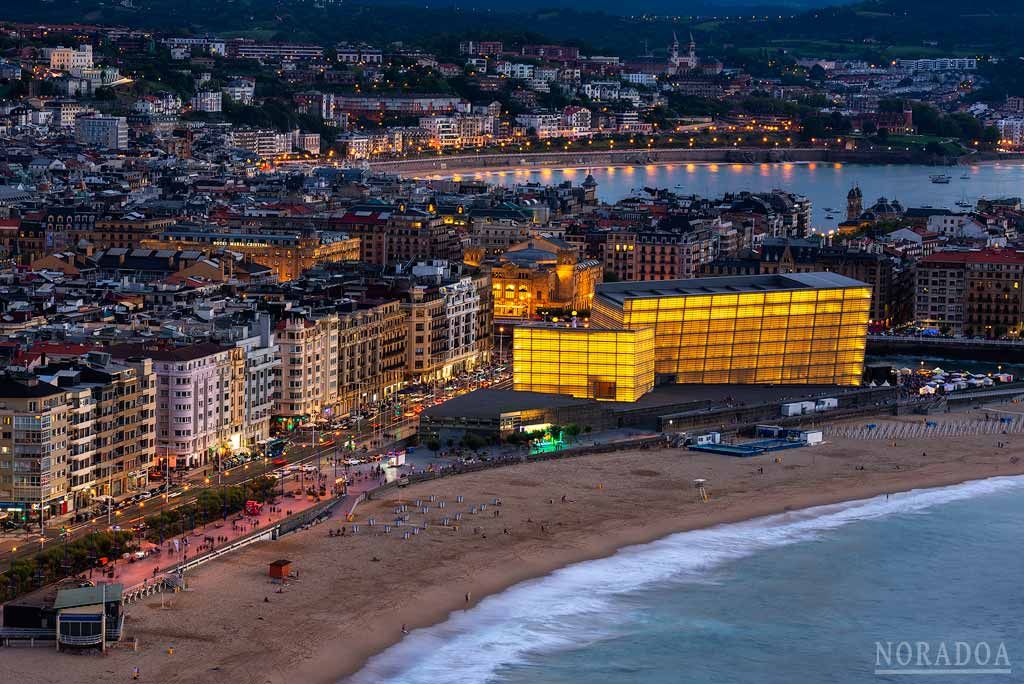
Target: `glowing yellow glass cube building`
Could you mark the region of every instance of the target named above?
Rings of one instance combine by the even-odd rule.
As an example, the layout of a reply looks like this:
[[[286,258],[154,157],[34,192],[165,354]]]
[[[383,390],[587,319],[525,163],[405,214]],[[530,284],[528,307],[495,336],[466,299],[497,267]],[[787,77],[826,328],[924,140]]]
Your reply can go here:
[[[871,295],[870,286],[841,275],[828,272],[705,278],[674,281],[626,282],[598,285],[591,316],[591,325],[598,328],[655,328],[655,375],[673,375],[676,383],[803,384],[859,385],[862,377]]]
[[[620,401],[634,401],[653,388],[655,378],[682,383],[781,384],[861,384],[872,289],[864,283],[833,273],[801,273],[662,281],[609,283],[598,285],[588,329],[537,323],[514,329],[514,389]]]
[[[513,350],[514,354],[513,381],[515,390],[568,394],[576,397],[629,402],[635,401],[654,387],[654,328],[618,329],[576,328],[547,324],[534,324],[518,327],[514,331]]]

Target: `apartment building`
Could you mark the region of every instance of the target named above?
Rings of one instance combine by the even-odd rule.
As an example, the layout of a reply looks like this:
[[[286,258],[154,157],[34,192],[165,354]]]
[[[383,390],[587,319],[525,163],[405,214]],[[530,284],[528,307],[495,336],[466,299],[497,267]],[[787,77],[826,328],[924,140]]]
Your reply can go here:
[[[247,448],[269,438],[275,398],[275,386],[281,365],[278,345],[272,329],[270,316],[264,313],[259,319],[252,335],[247,335],[236,342],[235,346],[242,350],[244,358],[244,411],[242,427],[242,445]]]
[[[75,119],[75,141],[81,144],[104,149],[125,150],[128,146],[128,125],[125,117],[102,116],[80,116]]]
[[[949,334],[990,338],[1019,338],[1024,328],[1024,291],[1021,284],[1024,279],[1024,251],[1009,249],[987,248],[978,250],[937,251],[918,263],[916,275],[915,319],[922,324],[935,327]]]
[[[485,273],[451,279],[437,287],[419,285],[412,288],[402,306],[407,313],[408,347],[406,373],[411,382],[438,382],[475,368],[487,362],[491,352],[491,332],[493,324],[491,281],[490,275]],[[427,264],[414,267],[414,273],[422,277],[432,270],[436,270],[439,278],[444,278],[444,268],[436,264]]]
[[[406,316],[398,300],[360,304],[354,311],[338,314],[338,383],[339,393],[336,411],[339,415],[359,411],[365,406],[377,403],[395,394],[404,384],[407,341],[405,320]]]
[[[294,314],[282,319],[276,327],[281,362],[275,383],[275,402],[273,412],[276,416],[289,417],[304,417],[321,416],[326,408],[331,412],[338,401],[338,339],[338,316],[333,314],[313,319],[300,314]]]
[[[218,91],[199,91],[190,101],[191,106],[195,111],[215,113],[222,111],[222,92]]]
[[[34,376],[5,375],[0,376],[0,507],[14,518],[27,521],[53,518],[70,512],[74,504],[68,493],[69,456],[68,393],[63,389],[45,382]]]
[[[117,360],[151,357],[157,380],[156,417],[156,465],[172,470],[185,470],[216,464],[218,456],[242,449],[245,408],[245,358],[243,349],[211,343],[200,343],[179,347],[154,347],[142,344],[117,345],[106,349]]]
[[[231,147],[244,150],[261,157],[273,157],[292,152],[293,134],[261,129],[237,129],[229,132],[227,144]]]
[[[148,484],[147,473],[156,453],[156,378],[151,359],[130,359],[122,363],[112,362],[108,353],[88,352],[83,361],[74,360],[48,364],[33,371],[41,380],[65,391],[68,417],[68,496],[75,511],[87,508],[99,497],[120,497],[145,489]]]
[[[611,272],[620,280],[668,280],[692,278],[698,274],[703,266],[716,258],[719,250],[719,236],[715,226],[700,219],[676,229],[613,232],[606,236],[602,251],[605,272]]]
[[[353,207],[340,216],[332,218],[330,225],[360,239],[360,260],[370,264],[383,265],[393,262],[440,259],[459,261],[462,257],[463,244],[454,227],[435,213],[403,206],[366,205]]]
[[[241,39],[229,41],[227,45],[227,56],[239,59],[270,60],[275,61],[295,61],[315,59],[321,59],[324,53],[323,48],[315,45],[278,43],[257,43]]]

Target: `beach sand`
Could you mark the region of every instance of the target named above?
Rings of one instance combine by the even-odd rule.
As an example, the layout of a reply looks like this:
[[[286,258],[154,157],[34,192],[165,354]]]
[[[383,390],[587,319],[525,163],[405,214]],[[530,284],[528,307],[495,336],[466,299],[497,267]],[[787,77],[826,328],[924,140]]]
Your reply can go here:
[[[139,641],[139,651],[116,649],[101,657],[60,655],[48,648],[0,650],[6,680],[40,684],[130,680],[132,667],[140,667],[143,681],[170,683],[230,682],[234,684],[331,683],[358,669],[366,658],[400,639],[403,623],[411,629],[436,623],[471,603],[525,579],[540,576],[571,563],[605,556],[624,546],[651,541],[671,533],[801,508],[923,487],[943,486],[993,476],[1024,474],[1019,437],[1001,435],[916,441],[894,446],[890,442],[843,440],[746,459],[673,449],[611,453],[500,468],[391,491],[357,509],[358,522],[373,514],[379,521],[392,520],[399,499],[409,503],[413,523],[424,519],[410,504],[431,495],[447,500],[446,515],[500,497],[502,506],[464,517],[458,532],[435,524],[443,512],[435,506],[428,515],[432,527],[406,541],[395,530],[387,537],[364,526],[357,537],[328,538],[328,529],[340,529],[340,520],[255,546],[195,570],[189,577],[191,590],[171,597],[169,608],[162,609],[159,598],[130,606],[125,631]],[[292,560],[299,575],[281,594],[267,578],[269,562],[283,557]],[[702,503],[691,482],[706,478],[711,501]],[[996,447],[1009,439],[1012,447]]]

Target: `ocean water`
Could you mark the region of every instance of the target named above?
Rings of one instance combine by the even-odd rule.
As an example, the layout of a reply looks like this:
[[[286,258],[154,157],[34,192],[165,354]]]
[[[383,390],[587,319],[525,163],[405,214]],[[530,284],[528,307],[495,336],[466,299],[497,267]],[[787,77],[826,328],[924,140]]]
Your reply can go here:
[[[816,163],[766,163],[744,164],[718,163],[683,163],[610,167],[545,168],[536,170],[488,171],[472,174],[493,184],[508,186],[529,182],[553,184],[568,180],[576,184],[582,183],[589,169],[598,183],[598,196],[604,201],[613,203],[645,187],[665,188],[681,193],[715,197],[727,192],[752,191],[762,192],[778,188],[805,195],[813,201],[813,227],[827,229],[846,219],[846,196],[852,186],[857,185],[862,188],[864,207],[868,208],[880,197],[899,200],[905,207],[933,206],[962,211],[955,203],[964,201],[973,203],[982,198],[1021,196],[1024,185],[1024,165],[1006,162],[947,168],[919,165],[884,165]],[[950,184],[934,184],[929,176],[944,172],[952,178]]]
[[[345,684],[577,684],[776,683],[945,682],[1024,682],[1024,478],[997,478],[944,488],[925,490],[800,511],[670,536],[653,543],[624,549],[609,558],[577,564],[495,595],[433,627],[415,630],[401,642],[375,657]],[[905,643],[927,642],[935,654],[941,643],[989,644],[993,655],[1003,643],[1011,670],[1010,674],[875,674],[880,662],[876,642]]]

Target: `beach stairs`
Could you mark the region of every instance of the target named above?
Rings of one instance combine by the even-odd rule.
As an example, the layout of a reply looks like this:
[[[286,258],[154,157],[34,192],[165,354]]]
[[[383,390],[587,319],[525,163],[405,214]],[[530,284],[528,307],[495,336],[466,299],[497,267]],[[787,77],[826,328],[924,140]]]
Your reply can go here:
[[[938,396],[926,401],[919,400],[911,401],[904,401],[895,405],[893,414],[898,416],[903,415],[937,415],[946,413],[948,408],[948,399],[944,396]]]

